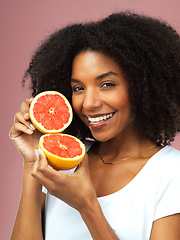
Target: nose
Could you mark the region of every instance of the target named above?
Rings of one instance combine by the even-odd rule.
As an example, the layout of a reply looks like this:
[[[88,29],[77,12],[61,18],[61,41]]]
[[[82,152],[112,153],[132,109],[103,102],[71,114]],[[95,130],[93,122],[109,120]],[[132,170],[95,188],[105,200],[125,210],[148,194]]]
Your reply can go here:
[[[83,106],[84,110],[88,111],[92,111],[93,110],[101,107],[103,102],[101,97],[99,93],[93,89],[90,89],[86,90],[86,91],[84,95]]]

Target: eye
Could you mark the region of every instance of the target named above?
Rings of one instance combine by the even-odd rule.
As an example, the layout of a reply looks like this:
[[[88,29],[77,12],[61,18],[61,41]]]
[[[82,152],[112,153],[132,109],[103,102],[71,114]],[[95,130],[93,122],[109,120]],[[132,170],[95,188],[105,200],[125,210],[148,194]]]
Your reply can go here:
[[[110,82],[105,82],[101,84],[101,88],[105,88],[114,87],[116,85],[114,83]]]
[[[83,90],[85,89],[81,86],[76,86],[72,87],[72,89],[73,92],[78,92]]]

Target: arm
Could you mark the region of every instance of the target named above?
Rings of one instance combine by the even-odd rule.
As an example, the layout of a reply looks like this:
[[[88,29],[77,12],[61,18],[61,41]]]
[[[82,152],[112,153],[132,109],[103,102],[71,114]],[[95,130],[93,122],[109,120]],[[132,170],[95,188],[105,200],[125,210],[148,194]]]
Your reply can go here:
[[[180,166],[180,161],[179,153],[175,152],[176,154],[164,159],[162,173],[160,177],[161,180],[158,185],[158,191],[156,194],[156,200],[155,204],[156,208],[154,214],[154,222],[152,228],[150,240],[176,240],[180,240],[180,212],[179,214],[180,208],[180,187],[179,189],[180,181],[180,176],[179,172]]]
[[[41,240],[43,239],[42,228],[42,210],[41,200],[44,206],[44,194],[42,199],[41,186],[32,176],[31,173],[35,164],[35,151],[38,147],[38,143],[40,134],[35,128],[32,124],[29,118],[29,107],[30,101],[28,100],[23,102],[21,106],[21,111],[16,113],[15,117],[14,124],[10,132],[10,138],[15,144],[18,150],[21,154],[24,160],[23,175],[22,191],[16,218],[14,224],[11,236],[11,240],[19,240],[24,239],[28,240],[32,239]]]
[[[69,205],[77,210],[81,214],[82,218],[87,226],[93,239],[96,240],[117,240],[118,238],[104,216],[98,201],[95,190],[90,178],[88,166],[88,159],[87,155],[86,155],[79,168],[73,173],[69,175],[55,170],[48,166],[46,157],[43,152],[39,149],[39,163],[37,163],[33,171],[32,175],[42,184],[46,187],[50,193],[65,202]]]
[[[150,240],[179,240],[180,238],[180,214],[176,214],[174,215],[169,216],[156,220],[154,223],[152,229]]]
[[[94,240],[117,240],[118,238],[114,231],[109,224],[106,219],[104,215],[97,199],[95,190],[90,178],[89,174],[87,154],[80,166],[74,173],[69,175],[59,172],[48,166],[46,158],[43,152],[40,150],[39,155],[40,153],[39,161],[36,165],[32,174],[38,181],[46,187],[51,194],[62,200],[72,207],[78,210],[88,229],[91,235]],[[170,240],[180,240],[180,214],[178,214],[156,220],[153,225],[153,226],[150,240]]]
[[[25,165],[24,168],[23,174],[23,178],[22,191],[18,210],[10,239],[13,240],[17,240],[15,239],[22,240],[20,239],[25,240],[24,239],[28,240],[33,239],[41,240],[43,239],[42,230],[42,215],[45,198],[43,194],[42,198],[41,187],[41,186],[31,175],[32,167],[28,165]]]
[[[109,239],[113,240],[117,240],[119,239],[107,221],[104,216],[101,208],[97,200],[91,207],[86,208],[81,211],[81,216],[84,221],[86,224],[90,232],[93,239],[96,240],[109,240]]]

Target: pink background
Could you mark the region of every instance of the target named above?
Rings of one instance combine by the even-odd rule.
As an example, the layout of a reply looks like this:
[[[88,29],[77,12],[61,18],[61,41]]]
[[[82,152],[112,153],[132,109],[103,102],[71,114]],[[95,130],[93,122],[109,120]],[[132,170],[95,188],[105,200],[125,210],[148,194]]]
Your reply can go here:
[[[24,71],[28,64],[31,55],[33,51],[37,47],[39,42],[46,36],[58,28],[70,23],[102,18],[113,12],[128,9],[135,10],[141,13],[161,18],[166,20],[180,32],[180,4],[179,0],[15,0],[0,0],[0,26],[1,32],[0,36],[1,46],[0,56],[1,78],[1,97],[0,101],[1,107],[1,164],[0,175],[1,179],[0,184],[1,193],[0,206],[0,238],[4,240],[8,239],[16,212],[21,188],[22,170],[22,166],[23,162],[21,157],[14,146],[8,138],[8,134],[13,122],[14,113],[20,109],[20,103],[25,99],[29,97],[30,93],[27,88],[23,89],[21,86],[21,81]],[[177,136],[173,146],[180,150],[180,136]]]

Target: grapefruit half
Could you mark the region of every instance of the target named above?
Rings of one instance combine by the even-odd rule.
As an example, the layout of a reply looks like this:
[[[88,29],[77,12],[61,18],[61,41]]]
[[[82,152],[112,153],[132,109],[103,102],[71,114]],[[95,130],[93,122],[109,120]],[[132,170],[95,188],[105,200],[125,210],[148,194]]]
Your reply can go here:
[[[41,136],[39,142],[39,146],[44,152],[48,160],[49,165],[53,167],[54,169],[58,170],[62,170],[71,169],[79,165],[83,158],[85,154],[85,145],[77,138],[73,136],[66,134],[46,134]]]
[[[72,109],[70,104],[64,95],[56,91],[46,91],[37,95],[33,100],[30,106],[30,110],[29,112],[31,121],[35,126],[37,129],[43,133],[56,133],[64,131],[70,124],[72,120],[73,114]]]

